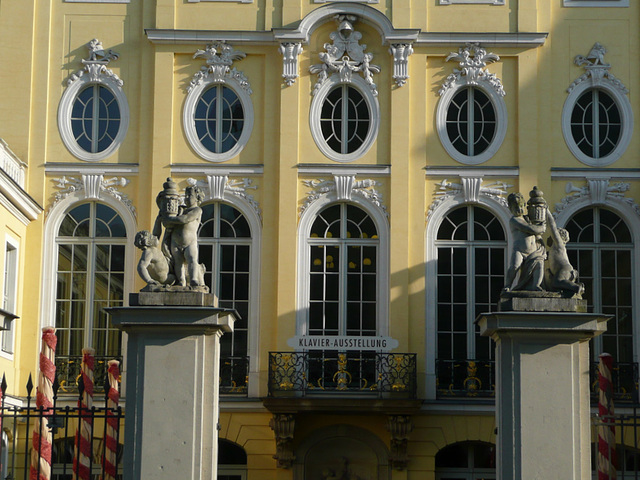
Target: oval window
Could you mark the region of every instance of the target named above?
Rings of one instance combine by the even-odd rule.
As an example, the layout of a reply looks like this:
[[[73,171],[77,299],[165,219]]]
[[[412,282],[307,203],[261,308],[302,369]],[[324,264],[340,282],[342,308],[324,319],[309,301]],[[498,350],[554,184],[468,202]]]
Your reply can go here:
[[[204,147],[211,152],[218,154],[228,152],[239,142],[244,126],[244,112],[240,98],[231,88],[223,85],[217,85],[206,90],[199,98],[196,104],[194,118],[197,137]]]
[[[98,153],[103,152],[114,143],[120,129],[121,121],[120,107],[114,94],[107,88],[101,85],[90,85],[79,93],[74,100],[71,115],[71,127],[74,139],[83,150],[89,153]]]

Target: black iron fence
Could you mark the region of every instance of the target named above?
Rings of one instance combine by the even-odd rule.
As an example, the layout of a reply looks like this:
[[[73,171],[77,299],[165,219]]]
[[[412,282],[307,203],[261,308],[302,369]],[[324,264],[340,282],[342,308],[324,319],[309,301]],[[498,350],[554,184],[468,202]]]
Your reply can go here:
[[[463,360],[437,360],[436,364],[437,394],[438,398],[457,397],[474,398],[493,398],[495,395],[495,362],[492,360],[476,360],[467,359]]]
[[[591,440],[592,444],[592,468],[594,472],[598,472],[598,450],[602,452],[605,457],[613,460],[618,480],[640,480],[640,406],[626,407],[625,412],[603,417],[596,415],[592,416]],[[615,433],[615,445],[604,444],[600,445],[598,439],[598,432],[600,428],[608,429],[614,427]]]
[[[342,353],[335,351],[314,351],[310,352],[269,352],[269,396],[278,396],[321,394],[331,393],[336,394],[363,394],[375,396],[412,399],[416,398],[416,354],[401,353],[352,352]]]
[[[49,468],[45,459],[50,453],[51,465],[51,480],[71,480],[73,476],[73,465],[79,461],[81,453],[75,446],[78,426],[81,422],[88,426],[85,445],[90,454],[79,462],[87,468],[91,475],[92,480],[100,480],[110,478],[121,479],[122,434],[121,425],[124,417],[123,410],[120,406],[113,408],[107,407],[107,397],[102,395],[94,397],[94,402],[102,404],[89,409],[76,406],[60,406],[58,397],[61,392],[61,384],[56,380],[53,385],[52,407],[48,408],[36,406],[36,398],[33,394],[33,383],[30,375],[27,385],[27,396],[20,402],[12,402],[6,396],[7,384],[4,377],[0,386],[2,397],[0,404],[0,430],[2,437],[0,444],[0,479],[27,480],[31,478],[39,478]],[[107,377],[102,385],[102,392],[110,391]],[[80,399],[85,391],[80,381],[78,392]],[[111,459],[108,450],[116,452]],[[115,476],[107,476],[110,471],[115,472]]]

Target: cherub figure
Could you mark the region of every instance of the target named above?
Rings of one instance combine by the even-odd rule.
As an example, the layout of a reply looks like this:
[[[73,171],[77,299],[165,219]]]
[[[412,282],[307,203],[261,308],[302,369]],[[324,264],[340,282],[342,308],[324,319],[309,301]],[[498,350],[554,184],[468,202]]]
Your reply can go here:
[[[584,284],[576,282],[579,273],[574,269],[569,260],[566,249],[566,244],[569,240],[569,234],[567,230],[558,227],[548,208],[547,209],[547,217],[552,235],[547,239],[548,253],[548,265],[546,282],[548,290],[555,290],[568,291],[581,296],[584,291]]]
[[[142,279],[149,285],[172,285],[175,281],[175,276],[170,273],[170,266],[168,261],[159,248],[159,242],[158,238],[145,229],[137,233],[134,242],[135,246],[142,250],[142,254],[137,267],[137,270]]]
[[[508,270],[506,274],[504,292],[510,291],[517,274],[519,274],[518,283],[512,290],[524,290],[543,291],[541,286],[544,276],[544,260],[546,256],[546,252],[540,236],[545,232],[546,227],[545,223],[539,224],[533,224],[525,214],[526,210],[525,200],[521,193],[513,193],[508,196],[507,200],[512,216],[509,224],[514,239],[513,248]]]
[[[173,267],[176,278],[176,283],[181,286],[186,286],[185,263],[191,287],[204,286],[204,265],[198,263],[198,249],[197,236],[202,214],[202,210],[199,205],[204,199],[204,194],[198,186],[190,186],[185,189],[185,205],[180,207],[178,215],[164,215],[160,218],[166,231],[171,231],[170,240],[170,250],[173,261]]]

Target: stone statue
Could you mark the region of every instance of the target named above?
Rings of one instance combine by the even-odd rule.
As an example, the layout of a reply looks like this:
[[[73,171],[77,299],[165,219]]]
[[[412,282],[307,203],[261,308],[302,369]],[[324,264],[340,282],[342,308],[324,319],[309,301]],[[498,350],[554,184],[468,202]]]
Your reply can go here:
[[[530,193],[530,198],[525,207],[524,197],[519,193],[511,193],[507,199],[512,216],[510,224],[513,240],[513,251],[511,255],[505,280],[505,285],[497,308],[501,311],[561,311],[586,312],[586,302],[582,297],[584,285],[576,282],[579,273],[571,266],[565,246],[569,239],[567,231],[558,227],[539,189],[535,186]],[[550,236],[547,240],[548,252],[542,240],[542,236],[549,226]]]
[[[567,230],[557,227],[555,220],[547,208],[547,218],[551,232],[551,236],[547,239],[548,253],[548,267],[546,271],[545,283],[548,290],[556,291],[555,290],[572,292],[578,295],[584,294],[584,284],[580,283],[576,283],[578,272],[574,269],[570,263],[565,246],[569,239],[569,235]]]
[[[158,238],[148,231],[144,230],[137,233],[134,242],[135,246],[142,250],[142,255],[138,265],[137,270],[142,279],[149,285],[173,285],[175,282],[175,276],[170,272],[171,266],[168,260],[158,247],[159,243]]]
[[[159,210],[152,233],[143,231],[138,233],[136,240],[140,237],[140,248],[144,250],[138,266],[139,275],[147,282],[146,290],[184,291],[193,290],[208,293],[208,288],[204,283],[204,265],[199,263],[197,236],[203,210],[199,206],[204,199],[204,194],[198,186],[186,187],[183,205],[175,182],[168,177],[156,199]],[[166,264],[160,259],[160,253],[166,260]],[[162,236],[160,247],[158,249],[158,240]]]
[[[529,211],[537,216],[533,220],[530,215],[525,215],[525,204],[524,197],[519,193],[511,193],[507,199],[512,216],[509,224],[513,238],[513,248],[505,281],[504,293],[513,290],[521,290],[542,291],[542,282],[544,278],[544,261],[546,257],[546,252],[542,240],[542,235],[545,231],[546,227],[544,219],[537,215],[537,205],[540,201],[542,192],[538,195],[538,191],[535,186],[531,196],[537,200],[529,202]],[[518,282],[514,287],[513,284],[517,277]]]

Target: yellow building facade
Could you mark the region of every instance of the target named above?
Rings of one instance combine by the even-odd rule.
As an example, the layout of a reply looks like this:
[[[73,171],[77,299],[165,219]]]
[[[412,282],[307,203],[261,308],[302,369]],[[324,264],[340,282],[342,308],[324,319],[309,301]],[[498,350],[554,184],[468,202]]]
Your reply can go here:
[[[637,402],[637,364],[640,351],[640,270],[640,179],[638,118],[640,7],[630,0],[472,0],[308,2],[261,0],[3,0],[0,5],[1,103],[0,237],[7,247],[2,257],[5,322],[0,360],[14,403],[20,401],[29,374],[37,370],[40,329],[54,325],[58,333],[57,366],[63,393],[73,394],[82,347],[94,347],[99,366],[123,355],[126,339],[110,325],[103,308],[122,305],[145,284],[136,273],[135,232],[152,229],[157,211],[156,196],[169,176],[183,188],[198,184],[205,194],[199,251],[206,281],[223,305],[240,313],[235,332],[223,339],[220,437],[226,441],[219,474],[226,479],[425,479],[494,478],[493,344],[477,334],[476,315],[494,309],[504,281],[512,241],[506,197],[511,193],[541,189],[558,224],[570,232],[569,253],[592,310],[614,315],[607,334],[593,344],[593,355],[610,352],[619,366],[621,399]],[[396,347],[365,347],[368,338]]]

